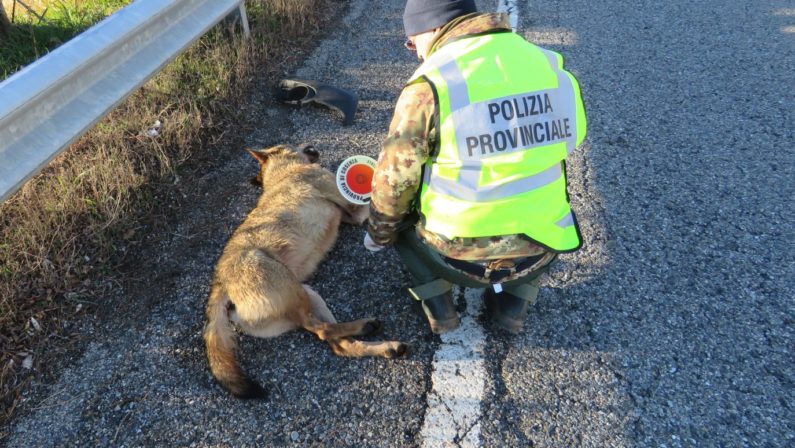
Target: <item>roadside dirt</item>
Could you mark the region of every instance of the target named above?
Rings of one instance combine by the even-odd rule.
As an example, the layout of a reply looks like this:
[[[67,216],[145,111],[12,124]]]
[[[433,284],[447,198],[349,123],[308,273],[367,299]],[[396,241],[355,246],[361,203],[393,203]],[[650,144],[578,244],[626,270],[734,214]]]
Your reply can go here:
[[[128,240],[118,242],[117,256],[103,274],[85,280],[85,284],[101,285],[92,295],[75,303],[76,310],[69,322],[63,323],[64,332],[43,342],[34,353],[36,367],[24,381],[22,399],[12,416],[0,431],[0,446],[7,435],[7,430],[15,420],[40,409],[30,403],[40,403],[48,392],[48,385],[58,380],[62,371],[81,355],[92,341],[111,337],[118,332],[135,328],[151,318],[149,312],[159,304],[159,298],[169,296],[178,287],[177,280],[184,274],[186,263],[206,241],[228,237],[245,215],[233,222],[228,216],[219,219],[235,199],[251,205],[261,190],[248,182],[256,174],[257,162],[240,157],[246,144],[243,136],[250,135],[256,126],[259,135],[274,135],[274,140],[257,142],[261,146],[278,144],[281,135],[289,135],[292,125],[284,113],[263,118],[264,110],[271,108],[290,108],[276,102],[271,95],[272,88],[278,80],[289,75],[307,56],[330,29],[329,25],[347,12],[347,2],[336,0],[327,3],[322,23],[304,43],[274,51],[275,55],[258,70],[259,75],[247,101],[239,110],[246,121],[231,124],[220,136],[215,136],[211,150],[180,167],[170,184],[158,185],[152,200],[158,205]],[[271,130],[262,129],[263,123]]]

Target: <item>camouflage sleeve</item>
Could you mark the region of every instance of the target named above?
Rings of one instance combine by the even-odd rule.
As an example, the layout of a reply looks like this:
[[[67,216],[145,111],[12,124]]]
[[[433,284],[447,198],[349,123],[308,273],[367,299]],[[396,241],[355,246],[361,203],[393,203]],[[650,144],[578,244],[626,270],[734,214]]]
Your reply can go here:
[[[392,244],[397,236],[397,227],[412,210],[413,204],[421,183],[422,166],[429,156],[429,135],[434,124],[435,102],[431,87],[425,81],[405,87],[398,100],[388,134],[382,146],[373,180],[373,191],[370,204],[370,212],[368,231],[375,242],[382,245]]]

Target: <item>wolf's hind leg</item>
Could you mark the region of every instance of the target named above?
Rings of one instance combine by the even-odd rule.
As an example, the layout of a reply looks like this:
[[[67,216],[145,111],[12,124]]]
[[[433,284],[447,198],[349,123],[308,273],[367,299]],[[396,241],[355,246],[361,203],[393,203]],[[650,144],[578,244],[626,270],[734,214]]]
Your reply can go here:
[[[313,313],[313,311],[309,311],[306,315],[300,316],[299,325],[305,329],[315,334],[322,340],[326,341],[353,336],[363,336],[377,333],[382,328],[382,324],[377,319],[369,318],[349,322],[335,323],[326,322],[318,316]]]
[[[325,302],[319,294],[306,284],[302,285],[308,296],[312,312],[323,321],[329,323],[336,323],[337,321],[333,314],[327,306]]]
[[[342,339],[328,341],[337,356],[354,357],[377,356],[391,359],[400,357],[406,354],[410,351],[410,345],[397,341],[377,341],[373,342],[356,340],[347,338],[340,338]]]
[[[299,315],[300,325],[307,330],[315,334],[322,340],[327,341],[337,355],[350,357],[379,356],[387,358],[395,358],[405,355],[409,350],[409,345],[400,342],[394,341],[367,342],[350,339],[349,336],[358,336],[376,333],[381,330],[381,323],[374,319],[362,319],[352,322],[338,323],[320,296],[307,285],[303,285],[306,292],[311,310]]]
[[[292,320],[299,326],[317,335],[320,339],[325,341],[344,337],[369,335],[375,333],[381,329],[382,325],[378,320],[372,318],[362,319],[350,322],[338,323],[320,296],[314,290],[303,284],[307,300],[306,306],[295,310]]]
[[[373,319],[364,319],[343,323],[330,323],[320,322],[315,316],[310,316],[304,328],[314,333],[321,339],[329,343],[335,353],[339,356],[353,357],[378,356],[389,358],[395,358],[405,355],[409,350],[409,345],[396,341],[379,341],[375,342],[354,340],[348,336],[358,336],[376,333],[382,329],[380,321]]]
[[[338,323],[332,312],[330,311],[325,302],[319,294],[307,285],[302,285],[308,299],[310,310],[305,313],[300,313],[296,322],[298,325],[311,332],[316,334],[321,340],[328,340],[351,336],[361,336],[375,333],[381,329],[381,324],[378,320],[370,318],[366,319],[362,319],[351,322]]]

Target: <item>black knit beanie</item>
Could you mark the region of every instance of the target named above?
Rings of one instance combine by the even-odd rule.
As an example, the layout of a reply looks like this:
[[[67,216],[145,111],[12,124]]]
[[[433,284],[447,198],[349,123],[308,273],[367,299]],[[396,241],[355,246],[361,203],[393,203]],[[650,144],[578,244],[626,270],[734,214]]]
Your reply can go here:
[[[405,9],[403,17],[405,31],[407,36],[414,36],[444,25],[451,20],[457,17],[478,11],[474,0],[408,0]]]

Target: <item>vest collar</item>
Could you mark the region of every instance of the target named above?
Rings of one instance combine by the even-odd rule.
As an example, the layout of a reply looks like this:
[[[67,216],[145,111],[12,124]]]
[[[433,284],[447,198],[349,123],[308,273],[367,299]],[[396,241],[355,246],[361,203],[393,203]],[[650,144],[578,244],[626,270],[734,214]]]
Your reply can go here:
[[[473,13],[456,18],[444,26],[436,39],[432,43],[428,58],[440,48],[449,43],[469,36],[485,34],[493,32],[498,32],[511,31],[510,20],[508,15],[503,13]]]

